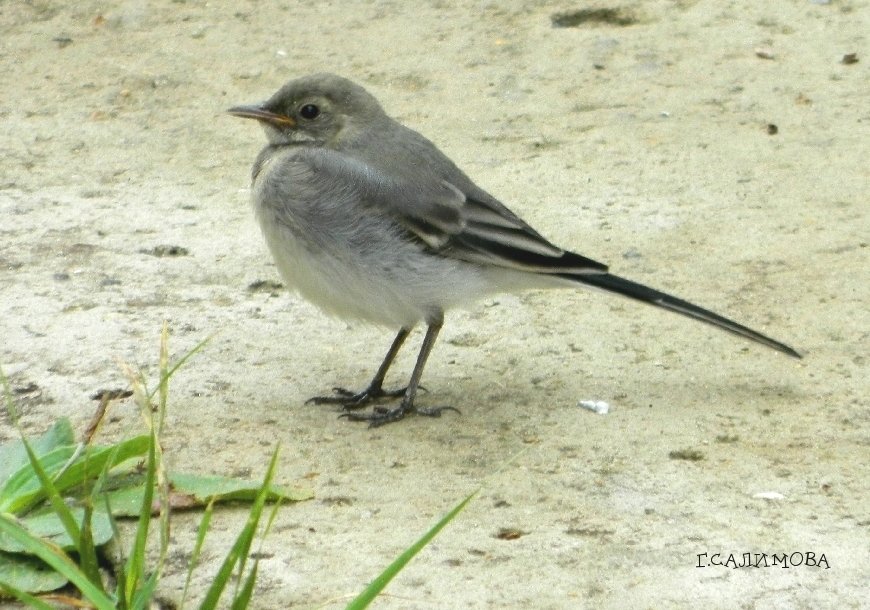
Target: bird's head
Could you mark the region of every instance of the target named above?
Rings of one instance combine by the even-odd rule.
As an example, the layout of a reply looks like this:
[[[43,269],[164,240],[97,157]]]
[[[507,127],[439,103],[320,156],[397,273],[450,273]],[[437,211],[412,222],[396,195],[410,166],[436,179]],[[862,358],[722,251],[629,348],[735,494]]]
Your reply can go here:
[[[238,106],[228,109],[229,113],[238,117],[255,119],[264,127],[268,139],[272,145],[295,144],[309,144],[318,146],[337,147],[365,133],[386,116],[378,101],[360,86],[344,78],[332,74],[322,73],[307,76],[290,81],[280,89],[268,100],[260,104]]]

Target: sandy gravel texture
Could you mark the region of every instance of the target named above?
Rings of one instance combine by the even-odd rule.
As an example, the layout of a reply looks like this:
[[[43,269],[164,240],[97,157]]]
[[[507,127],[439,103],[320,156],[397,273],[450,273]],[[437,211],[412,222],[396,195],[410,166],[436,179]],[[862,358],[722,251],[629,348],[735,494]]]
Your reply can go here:
[[[154,371],[161,322],[168,319],[176,357],[215,332],[212,342],[175,378],[165,450],[177,470],[259,477],[277,443],[282,445],[280,481],[312,485],[316,499],[283,509],[265,546],[254,608],[337,608],[468,492],[483,487],[470,507],[392,583],[377,608],[857,608],[867,603],[870,454],[868,395],[868,158],[870,154],[870,21],[867,1],[577,3],[565,2],[267,2],[13,1],[0,2],[0,362],[12,381],[26,430],[37,434],[63,415],[82,428],[94,408],[91,393],[126,384],[118,360]],[[450,315],[425,374],[421,405],[455,405],[463,415],[410,419],[375,431],[339,419],[334,408],[304,406],[305,399],[339,384],[362,388],[388,347],[393,331],[335,321],[282,289],[249,290],[254,281],[279,282],[248,204],[250,164],[265,140],[256,125],[223,114],[230,105],[263,100],[289,78],[317,71],[334,71],[366,85],[392,115],[430,137],[477,181],[555,242],[612,265],[613,271],[697,302],[786,341],[808,354],[800,362],[673,315],[594,293],[561,291],[500,296]],[[829,567],[697,567],[700,554],[823,554]],[[194,587],[202,592],[245,517],[245,508],[219,510]],[[198,515],[177,515],[162,596],[178,597]],[[633,23],[553,27],[551,15],[585,6],[618,7]],[[141,429],[133,404],[121,402],[103,435],[109,440]],[[387,381],[403,384],[421,337],[417,331]],[[612,411],[603,417],[577,407],[585,399],[609,401]],[[160,245],[186,248],[186,256],[154,256]],[[0,440],[16,434],[5,411],[0,417]],[[681,449],[704,459],[673,459]]]

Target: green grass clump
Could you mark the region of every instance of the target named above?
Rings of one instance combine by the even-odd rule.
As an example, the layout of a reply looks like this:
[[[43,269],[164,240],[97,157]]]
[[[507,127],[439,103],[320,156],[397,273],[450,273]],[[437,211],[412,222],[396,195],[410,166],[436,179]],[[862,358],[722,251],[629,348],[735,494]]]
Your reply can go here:
[[[0,597],[12,597],[34,608],[51,608],[47,601],[82,604],[68,594],[45,594],[71,583],[81,600],[100,610],[134,610],[150,608],[168,553],[170,517],[173,504],[181,499],[184,507],[205,506],[187,576],[184,597],[208,529],[215,502],[232,499],[252,502],[248,519],[201,603],[200,609],[214,608],[231,583],[235,583],[231,608],[245,608],[250,600],[257,575],[258,559],[249,562],[250,549],[267,502],[274,502],[266,529],[271,525],[281,500],[299,500],[311,497],[310,492],[287,489],[272,485],[279,451],[274,451],[262,484],[222,477],[168,473],[165,467],[160,439],[168,402],[170,379],[186,360],[205,345],[201,343],[171,366],[168,357],[168,332],[165,325],[161,339],[158,386],[150,391],[142,374],[127,370],[134,398],[141,410],[147,433],[103,447],[92,442],[109,402],[104,399],[85,441],[76,443],[69,421],[63,418],[40,437],[30,442],[22,433],[19,440],[0,445]],[[136,532],[126,558],[111,567],[114,584],[105,578],[103,544],[120,537],[116,517],[136,517]],[[156,523],[158,540],[157,557],[149,562],[147,543]],[[18,422],[8,382],[0,370],[9,414]]]

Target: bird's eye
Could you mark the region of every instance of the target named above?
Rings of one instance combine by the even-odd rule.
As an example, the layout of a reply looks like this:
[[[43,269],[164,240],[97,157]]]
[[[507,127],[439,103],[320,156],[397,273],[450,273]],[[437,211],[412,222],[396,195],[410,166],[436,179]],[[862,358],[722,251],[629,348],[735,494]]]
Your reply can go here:
[[[305,119],[310,120],[315,119],[320,113],[319,107],[313,104],[307,104],[302,106],[299,112],[300,116]]]

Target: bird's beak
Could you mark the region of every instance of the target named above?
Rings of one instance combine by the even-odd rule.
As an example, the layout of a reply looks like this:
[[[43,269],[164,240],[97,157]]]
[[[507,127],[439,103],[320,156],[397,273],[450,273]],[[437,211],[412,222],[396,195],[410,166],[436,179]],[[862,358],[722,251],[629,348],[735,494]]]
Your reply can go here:
[[[227,112],[232,115],[237,117],[254,119],[271,125],[277,128],[294,128],[297,124],[296,120],[291,117],[275,113],[265,109],[259,105],[247,105],[243,106],[238,106],[228,109]]]

